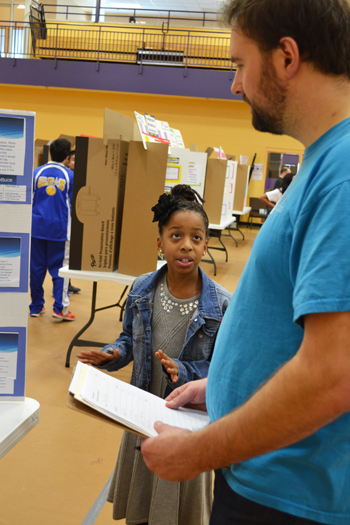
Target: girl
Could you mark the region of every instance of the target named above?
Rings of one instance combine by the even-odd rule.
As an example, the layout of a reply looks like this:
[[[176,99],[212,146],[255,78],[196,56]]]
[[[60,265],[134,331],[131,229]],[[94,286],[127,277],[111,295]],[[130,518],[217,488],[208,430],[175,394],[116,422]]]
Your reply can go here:
[[[288,173],[283,178],[280,186],[276,189],[268,192],[260,196],[259,199],[264,203],[270,208],[274,208],[280,200],[282,196],[287,189],[291,183],[294,177],[293,173]]]
[[[81,352],[78,357],[83,363],[89,363],[109,371],[116,371],[134,360],[131,383],[163,398],[173,389],[189,381],[206,377],[218,328],[231,297],[230,293],[207,277],[198,266],[202,257],[206,253],[208,234],[208,218],[199,200],[203,202],[199,195],[187,185],[176,185],[169,194],[163,194],[152,210],[154,214],[153,222],[157,221],[159,233],[157,244],[159,252],[164,255],[167,263],[160,270],[140,276],[134,281],[127,299],[122,332],[114,344],[107,346],[100,351]],[[113,477],[109,490],[108,501],[113,502],[113,518],[117,520],[126,518],[126,524],[173,525],[205,525],[209,523],[212,500],[212,480],[210,472],[202,474],[194,480],[181,483],[163,481],[147,469],[139,448],[141,441],[140,437],[126,431],[123,436]]]

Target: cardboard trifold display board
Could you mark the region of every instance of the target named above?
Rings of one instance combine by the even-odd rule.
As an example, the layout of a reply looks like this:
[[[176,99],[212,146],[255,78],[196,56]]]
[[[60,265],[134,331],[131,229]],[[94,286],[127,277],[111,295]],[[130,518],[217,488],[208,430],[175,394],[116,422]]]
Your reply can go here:
[[[214,148],[209,147],[206,151],[209,156],[207,164],[206,178],[204,198],[205,202],[204,206],[211,224],[219,224],[226,221],[232,216],[232,212],[237,211],[243,211],[246,203],[249,175],[249,166],[237,164],[233,155],[226,155],[226,159],[221,159],[214,156]]]
[[[46,163],[48,158],[48,140],[41,139],[37,139],[35,140],[34,149],[34,169]],[[44,153],[44,149],[46,145],[47,156],[46,154],[46,159],[45,161]]]
[[[208,216],[210,224],[220,224],[222,212],[227,165],[227,160],[221,159],[209,158],[207,163],[206,179],[204,197],[204,208]]]
[[[119,263],[118,268],[119,273],[136,276],[155,270],[157,265],[157,251],[156,247],[157,229],[157,223],[152,223],[153,215],[151,208],[157,204],[159,196],[164,193],[164,186],[168,152],[167,144],[147,143],[147,150],[144,149],[142,142],[130,141],[125,194]]]
[[[220,224],[227,221],[232,216],[233,204],[236,182],[236,170],[237,164],[235,161],[235,156],[230,154],[224,154],[221,149],[208,147],[206,151],[209,158],[207,164],[205,188],[204,198],[205,202],[204,207],[207,213],[210,223],[215,224]],[[219,153],[223,155],[223,159],[218,157]]]
[[[207,154],[205,153],[201,153],[184,148],[175,148],[171,147],[171,153],[168,153],[168,158],[165,185],[165,191],[170,192],[172,187],[178,184],[189,184],[202,198],[204,194],[206,172]]]
[[[157,265],[157,251],[156,247],[157,225],[152,222],[153,214],[151,210],[164,190],[168,148],[166,144],[149,143],[146,151],[141,141],[132,140],[135,130],[133,119],[106,109],[105,114],[104,139],[85,137],[76,137],[76,158],[73,194],[70,260],[69,267],[74,270],[111,271],[118,269],[118,273],[135,276],[155,270]]]
[[[128,143],[120,140],[108,140],[107,145],[103,144],[103,139],[83,137],[76,137],[76,167],[74,177],[70,257],[69,268],[76,270],[113,271],[117,268],[118,262],[123,206],[128,150]]]
[[[222,216],[222,221],[226,221],[232,217],[234,197],[236,184],[237,166],[237,162],[232,160],[227,160],[227,167],[225,185],[223,205]]]
[[[135,276],[155,270],[157,265],[157,251],[156,247],[157,225],[152,222],[153,214],[150,209],[158,202],[159,197],[164,191],[168,145],[157,143],[147,143],[147,150],[143,145],[138,127],[133,119],[109,109],[105,109],[104,120],[104,139],[115,137],[127,141],[129,145],[129,149],[121,234],[118,267],[118,273]]]
[[[246,205],[247,193],[249,178],[249,172],[250,166],[238,164],[237,169],[236,181],[235,188],[233,206],[233,210],[239,211],[243,211],[243,210]]]

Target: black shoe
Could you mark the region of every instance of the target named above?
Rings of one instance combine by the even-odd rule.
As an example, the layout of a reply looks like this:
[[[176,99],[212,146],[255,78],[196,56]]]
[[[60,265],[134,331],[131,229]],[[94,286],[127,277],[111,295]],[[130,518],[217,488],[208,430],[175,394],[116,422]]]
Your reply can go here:
[[[68,290],[69,294],[77,294],[81,292],[81,289],[73,286],[70,284],[69,283]]]

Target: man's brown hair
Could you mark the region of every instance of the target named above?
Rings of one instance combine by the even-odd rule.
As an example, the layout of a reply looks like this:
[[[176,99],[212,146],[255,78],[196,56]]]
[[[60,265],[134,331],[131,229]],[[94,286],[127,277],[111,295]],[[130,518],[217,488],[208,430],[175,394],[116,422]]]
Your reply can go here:
[[[230,26],[238,26],[245,35],[255,41],[263,52],[268,52],[277,48],[282,37],[290,37],[294,39],[298,46],[301,59],[306,62],[311,62],[316,69],[326,74],[350,76],[350,0],[228,0],[223,8],[223,19]]]

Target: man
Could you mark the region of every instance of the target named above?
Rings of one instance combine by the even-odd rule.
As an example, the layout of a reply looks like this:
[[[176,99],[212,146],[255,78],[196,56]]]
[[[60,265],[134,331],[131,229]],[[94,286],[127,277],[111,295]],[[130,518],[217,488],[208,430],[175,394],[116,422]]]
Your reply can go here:
[[[288,525],[320,523],[335,525],[350,524],[350,444],[350,266],[348,262],[348,247],[350,243],[350,174],[342,167],[348,157],[350,145],[350,6],[349,0],[233,0],[227,4],[226,17],[232,28],[230,53],[238,69],[231,89],[250,105],[253,125],[257,130],[278,134],[284,133],[301,141],[306,149],[301,169],[258,235],[247,264],[219,330],[208,379],[184,385],[171,394],[168,405],[174,408],[189,403],[200,408],[207,407],[212,424],[202,431],[193,433],[157,423],[158,436],[144,441],[142,451],[146,464],[162,478],[173,480],[189,479],[208,469],[216,469],[216,483],[211,525],[242,524]]]
[[[30,314],[33,317],[38,317],[45,312],[43,283],[48,269],[52,278],[54,302],[52,317],[60,321],[75,321],[75,315],[68,311],[69,302],[68,281],[57,274],[62,266],[68,265],[71,215],[71,207],[73,188],[73,172],[64,166],[63,162],[67,160],[71,146],[70,142],[66,139],[57,139],[50,144],[50,152],[52,161],[35,169],[33,176],[32,238],[31,243],[30,280],[31,295]]]
[[[282,181],[284,178],[286,174],[291,173],[291,171],[288,167],[284,166],[283,166],[280,173],[279,177],[276,180],[274,184],[274,190],[279,188],[281,185]]]

